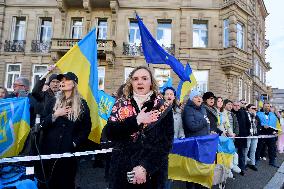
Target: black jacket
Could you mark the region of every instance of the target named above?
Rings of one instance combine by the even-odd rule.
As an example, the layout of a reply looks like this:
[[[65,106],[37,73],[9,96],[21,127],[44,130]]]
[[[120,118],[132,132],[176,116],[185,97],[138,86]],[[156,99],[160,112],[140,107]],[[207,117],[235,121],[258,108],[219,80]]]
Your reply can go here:
[[[52,123],[52,118],[53,108],[55,103],[55,99],[54,99],[48,103],[45,108],[42,125],[43,126],[42,151],[43,154],[74,152],[76,149],[74,148],[73,141],[76,145],[76,148],[79,148],[82,143],[86,141],[91,130],[91,123],[90,112],[86,101],[82,99],[82,107],[83,111],[79,117],[75,122],[69,120],[65,117],[59,117]]]
[[[182,114],[182,118],[185,136],[185,137],[200,136],[208,135],[210,132],[209,124],[206,119],[207,115],[206,114],[206,110],[202,104],[200,107],[199,107],[194,104],[191,100],[188,100],[187,104],[185,105],[184,110]]]
[[[129,184],[127,181],[127,172],[132,171],[133,168],[140,165],[146,169],[147,175],[147,179],[146,183],[139,186],[139,188],[156,189],[160,189],[165,188],[165,182],[167,179],[168,155],[171,149],[174,135],[174,130],[172,108],[168,107],[161,115],[159,119],[155,124],[149,125],[146,128],[142,129],[142,125],[138,125],[137,122],[136,117],[139,112],[139,109],[134,99],[119,98],[114,106],[110,117],[105,129],[107,138],[113,142],[114,146],[111,163],[111,178],[110,185],[112,189],[137,188],[137,185]],[[150,100],[144,103],[142,108],[147,107],[148,111],[156,109],[160,111],[162,107],[165,107],[162,98],[153,94]]]
[[[238,121],[239,129],[239,135],[237,136],[244,137],[246,137],[250,135],[250,130],[249,132],[250,126],[250,120],[249,120],[247,112],[243,109],[238,110],[240,111],[236,111],[232,110],[232,111],[236,116]],[[237,148],[247,148],[247,140],[245,138],[243,139],[237,139],[235,140],[235,144]]]
[[[39,110],[38,112],[42,115],[44,111],[45,106],[52,100],[55,96],[54,92],[49,88],[48,90],[44,91],[42,91],[42,89],[45,83],[46,79],[44,77],[42,80],[38,80],[35,85],[33,89],[31,94],[37,101],[37,105]]]
[[[220,135],[223,133],[218,127],[218,117],[216,117],[216,115],[208,109],[206,107],[206,113],[210,123],[210,131],[212,131]],[[217,115],[217,110],[216,113]]]

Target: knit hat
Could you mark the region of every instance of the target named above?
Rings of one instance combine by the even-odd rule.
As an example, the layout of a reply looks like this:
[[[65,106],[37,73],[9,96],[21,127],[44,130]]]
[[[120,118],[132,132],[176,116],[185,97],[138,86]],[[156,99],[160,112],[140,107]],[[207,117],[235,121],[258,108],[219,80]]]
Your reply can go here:
[[[168,90],[172,90],[174,94],[175,97],[176,95],[176,90],[172,87],[165,87],[162,92],[162,95],[165,95],[165,92]]]
[[[198,91],[194,89],[192,89],[190,93],[189,98],[190,100],[194,100],[192,99],[197,96],[201,96],[201,93]]]
[[[207,93],[204,93],[203,97],[202,97],[204,102],[208,99],[212,97],[215,98],[216,98],[214,94],[215,93],[209,92],[205,92]]]
[[[54,74],[50,75],[50,76],[48,80],[48,83],[46,84],[50,85],[50,82],[55,79],[57,79],[57,74]]]
[[[230,100],[228,99],[226,99],[223,101],[223,105],[226,106],[226,104],[230,103],[234,103]]]

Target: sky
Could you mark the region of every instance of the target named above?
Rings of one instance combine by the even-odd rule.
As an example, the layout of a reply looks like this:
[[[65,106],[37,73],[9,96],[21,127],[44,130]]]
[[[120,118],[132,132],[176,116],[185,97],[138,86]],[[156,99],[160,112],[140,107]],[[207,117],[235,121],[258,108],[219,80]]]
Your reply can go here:
[[[267,10],[269,14],[266,19],[266,39],[268,39],[270,43],[270,45],[266,51],[266,60],[268,63],[269,61],[272,68],[267,74],[267,85],[271,86],[274,88],[279,88],[284,89],[284,81],[283,77],[284,73],[284,20],[283,22],[284,14],[284,0],[264,0],[265,5]]]

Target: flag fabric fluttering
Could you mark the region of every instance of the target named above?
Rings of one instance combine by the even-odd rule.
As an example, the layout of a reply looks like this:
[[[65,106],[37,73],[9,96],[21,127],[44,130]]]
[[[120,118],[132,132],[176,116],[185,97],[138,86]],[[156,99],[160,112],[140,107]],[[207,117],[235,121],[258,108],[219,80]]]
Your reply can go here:
[[[197,84],[196,78],[195,77],[189,64],[187,63],[185,70],[186,76],[187,74],[190,78],[190,81],[188,81],[180,80],[177,90],[177,100],[178,98],[180,102],[182,102],[184,101],[184,97],[187,95],[188,95],[192,88],[194,88]]]
[[[166,52],[157,42],[153,37],[141,20],[140,18],[136,13],[136,17],[138,21],[138,24],[140,32],[142,45],[144,55],[147,63],[152,64],[165,64],[169,65],[172,69],[179,77],[181,79],[184,81],[190,81],[190,78],[185,73],[184,67],[182,63],[178,61],[175,57]]]
[[[264,100],[264,98],[262,94],[261,96],[258,103],[258,108],[260,108],[258,109],[263,108]]]
[[[92,123],[92,127],[89,139],[97,143],[100,143],[101,133],[103,128],[106,124],[108,116],[111,110],[114,103],[114,98],[107,94],[102,91],[98,91],[98,79],[97,50],[96,33],[96,29],[93,29],[80,41],[69,50],[56,64],[56,65],[62,73],[67,72],[72,72],[76,74],[79,80],[78,87],[79,92],[86,101],[89,107]]]
[[[29,133],[30,129],[30,108],[29,99],[26,97],[20,97],[18,98],[14,98],[2,99],[0,103],[0,158],[10,157],[15,156],[19,154],[23,148],[26,139]]]
[[[226,168],[231,169],[231,165],[233,160],[234,155],[236,151],[235,146],[233,140],[233,139],[227,137],[221,136],[219,136],[218,148],[217,159],[217,164],[221,164],[225,166]]]
[[[160,92],[163,92],[164,89],[168,87],[172,87],[172,79],[170,76],[167,81],[163,84],[163,86],[159,88]]]
[[[274,129],[280,131],[281,133],[282,129],[280,123],[278,119],[274,113],[270,111],[268,115],[265,115],[265,112],[257,112],[257,116],[259,117],[261,124],[261,126],[267,126]]]
[[[218,135],[206,135],[208,136],[193,137],[182,139],[175,139],[171,153],[169,155],[168,178],[170,179],[191,182],[197,183],[209,188],[211,188],[213,181],[215,164],[214,163],[218,146]]]

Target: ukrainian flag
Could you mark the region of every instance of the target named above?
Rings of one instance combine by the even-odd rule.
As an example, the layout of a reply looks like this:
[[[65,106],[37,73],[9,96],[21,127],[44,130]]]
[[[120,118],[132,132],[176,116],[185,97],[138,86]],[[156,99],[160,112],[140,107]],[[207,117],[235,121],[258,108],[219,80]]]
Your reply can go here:
[[[85,37],[70,49],[56,64],[56,65],[62,73],[67,72],[72,72],[76,74],[79,80],[78,87],[79,92],[85,100],[86,100],[90,110],[90,114],[92,122],[92,127],[89,139],[97,143],[100,143],[101,133],[103,128],[106,124],[107,120],[103,118],[102,114],[108,115],[111,110],[114,103],[114,99],[110,96],[98,90],[97,50],[96,33],[96,28],[91,31]],[[104,107],[100,107],[101,104]]]
[[[200,184],[206,187],[211,188],[212,186],[215,166],[214,161],[215,161],[218,144],[218,135],[206,135],[208,136],[193,137],[182,139],[175,139],[172,150],[169,156],[168,179],[178,180],[192,182]]]
[[[257,114],[260,120],[261,124],[261,126],[268,126],[272,128],[281,132],[282,130],[280,123],[278,119],[274,113],[273,112],[269,112],[268,117],[268,119],[266,119],[266,116],[264,112],[257,112]]]
[[[195,77],[189,64],[187,63],[187,64],[185,69],[186,75],[190,77],[190,81],[186,81],[180,80],[177,90],[177,98],[181,101],[179,102],[183,102],[184,101],[184,97],[187,95],[189,95],[189,93],[193,87],[194,88],[197,84],[197,82]]]
[[[264,100],[264,98],[261,94],[260,101],[259,99],[258,105],[259,109],[262,108],[263,108]]]
[[[231,164],[233,160],[234,154],[236,151],[234,144],[233,139],[226,137],[223,136],[219,136],[218,150],[217,157],[217,164],[221,164],[225,166],[226,168],[231,169]]]
[[[19,154],[23,148],[26,139],[30,130],[30,119],[29,100],[26,96],[25,98],[12,98],[4,99],[0,100],[0,158],[15,156]]]

